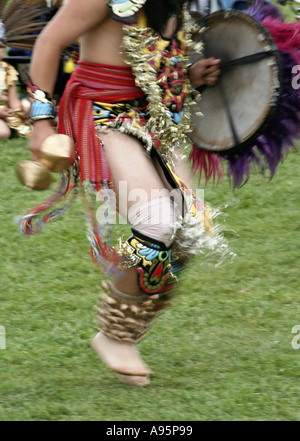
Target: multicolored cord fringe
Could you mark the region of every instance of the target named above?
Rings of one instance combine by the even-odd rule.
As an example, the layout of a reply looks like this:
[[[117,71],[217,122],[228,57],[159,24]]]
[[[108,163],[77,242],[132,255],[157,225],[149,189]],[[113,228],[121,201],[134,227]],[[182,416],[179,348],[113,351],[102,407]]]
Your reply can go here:
[[[19,224],[19,228],[22,234],[29,235],[36,234],[40,232],[44,224],[48,223],[58,216],[66,212],[75,200],[77,193],[77,177],[75,173],[73,175],[74,181],[71,185],[71,174],[70,170],[61,173],[61,179],[58,190],[56,191],[54,195],[39,205],[30,210],[16,220]],[[71,198],[61,207],[51,210],[53,206],[54,206],[61,201],[66,199],[71,193]]]

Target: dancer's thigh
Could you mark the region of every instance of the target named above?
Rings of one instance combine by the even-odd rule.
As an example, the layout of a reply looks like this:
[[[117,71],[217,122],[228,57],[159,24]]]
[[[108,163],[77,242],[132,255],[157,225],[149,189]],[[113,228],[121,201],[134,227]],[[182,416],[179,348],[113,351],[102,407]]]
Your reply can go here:
[[[174,162],[174,169],[175,173],[188,187],[192,189],[194,188],[193,179],[193,174],[186,158],[186,157],[181,154],[181,152],[177,151],[176,154],[177,158]]]
[[[106,134],[101,133],[99,136],[102,141],[106,159],[111,173],[111,177],[114,184],[121,214],[127,213],[130,208],[138,203],[143,204],[159,197],[169,196],[169,191],[162,181],[151,159],[150,159],[141,143],[135,138],[128,135],[113,131]],[[126,194],[126,201],[123,200]]]

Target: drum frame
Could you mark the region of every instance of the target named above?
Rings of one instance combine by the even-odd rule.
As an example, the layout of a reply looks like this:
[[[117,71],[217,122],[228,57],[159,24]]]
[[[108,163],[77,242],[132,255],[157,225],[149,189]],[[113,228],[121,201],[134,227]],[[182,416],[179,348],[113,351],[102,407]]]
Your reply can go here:
[[[190,135],[190,138],[195,145],[200,148],[208,151],[222,155],[233,155],[237,154],[243,149],[254,143],[257,138],[264,133],[270,124],[278,108],[281,94],[282,72],[282,65],[279,51],[276,47],[270,33],[267,28],[254,18],[240,11],[228,10],[224,11],[218,11],[198,19],[198,23],[209,30],[210,22],[215,19],[219,19],[223,17],[224,19],[243,16],[244,20],[255,25],[263,34],[271,48],[271,52],[266,51],[265,57],[272,55],[276,61],[278,72],[277,76],[279,84],[275,84],[272,93],[271,105],[267,114],[259,127],[253,133],[249,133],[249,136],[240,141],[237,136],[233,117],[228,106],[226,94],[222,84],[222,70],[228,69],[232,67],[257,61],[256,57],[242,57],[238,59],[224,63],[220,62],[221,75],[216,85],[211,87],[218,87],[232,133],[232,137],[235,143],[230,147],[222,149],[210,149],[201,145],[197,145],[193,136],[193,131]],[[204,44],[204,58],[214,57],[214,54],[207,52],[206,39],[206,32],[204,31],[202,35],[202,40]],[[206,87],[201,87],[197,90],[204,96]]]

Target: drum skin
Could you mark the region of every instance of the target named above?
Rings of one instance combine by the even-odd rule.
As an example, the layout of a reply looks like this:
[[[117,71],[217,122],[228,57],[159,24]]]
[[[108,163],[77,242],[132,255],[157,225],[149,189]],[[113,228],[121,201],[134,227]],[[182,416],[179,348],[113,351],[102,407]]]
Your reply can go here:
[[[221,59],[221,75],[216,85],[203,89],[201,100],[191,110],[192,130],[190,134],[190,140],[199,148],[218,153],[233,153],[252,143],[267,127],[276,111],[280,96],[281,82],[280,56],[267,29],[260,23],[251,17],[238,11],[229,10],[216,12],[205,17],[205,32],[203,33],[204,53],[205,58],[212,57]],[[261,59],[252,61],[246,64],[228,66],[232,60],[263,53]],[[197,54],[191,54],[191,60],[195,61]],[[204,116],[199,116],[200,111]]]

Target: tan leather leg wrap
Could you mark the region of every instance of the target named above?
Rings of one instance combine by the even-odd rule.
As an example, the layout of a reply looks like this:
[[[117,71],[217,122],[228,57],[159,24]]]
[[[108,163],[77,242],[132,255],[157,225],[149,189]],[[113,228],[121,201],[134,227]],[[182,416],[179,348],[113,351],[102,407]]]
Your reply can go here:
[[[119,341],[133,343],[138,343],[150,327],[153,321],[162,311],[160,298],[160,294],[148,296],[144,295],[140,296],[129,296],[118,291],[111,285],[107,283],[108,293],[102,294],[99,304],[97,308],[98,313],[97,322],[102,332],[109,338]]]

